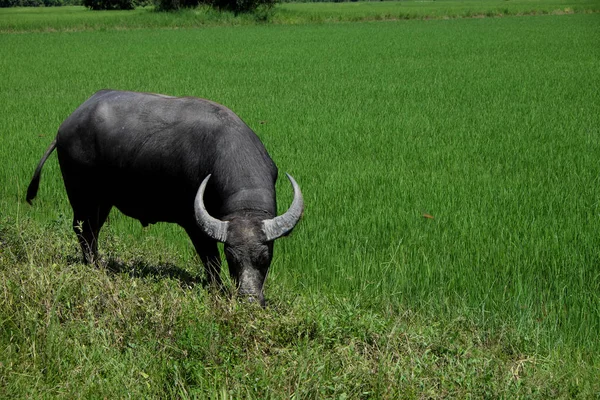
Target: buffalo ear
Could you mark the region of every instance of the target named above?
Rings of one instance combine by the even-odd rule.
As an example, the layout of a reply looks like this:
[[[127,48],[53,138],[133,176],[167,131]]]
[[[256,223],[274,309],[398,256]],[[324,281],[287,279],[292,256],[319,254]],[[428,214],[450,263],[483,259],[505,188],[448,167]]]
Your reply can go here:
[[[267,238],[267,241],[272,241],[280,237],[289,235],[302,216],[304,208],[304,204],[302,195],[299,186],[293,178],[292,176],[286,173],[287,176],[293,186],[294,194],[294,198],[290,207],[283,215],[275,217],[275,218],[263,221],[263,230]]]

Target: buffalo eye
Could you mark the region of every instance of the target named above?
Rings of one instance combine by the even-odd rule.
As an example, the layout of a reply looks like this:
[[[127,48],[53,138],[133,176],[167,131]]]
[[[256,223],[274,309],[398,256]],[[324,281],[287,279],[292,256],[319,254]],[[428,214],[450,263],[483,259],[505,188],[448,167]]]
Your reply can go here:
[[[239,257],[239,251],[232,247],[227,247],[224,249],[228,259],[230,258],[234,260],[237,260]]]
[[[270,260],[270,255],[268,250],[266,249],[263,250],[262,249],[258,255],[257,260],[257,261],[260,265],[264,265],[269,264]]]

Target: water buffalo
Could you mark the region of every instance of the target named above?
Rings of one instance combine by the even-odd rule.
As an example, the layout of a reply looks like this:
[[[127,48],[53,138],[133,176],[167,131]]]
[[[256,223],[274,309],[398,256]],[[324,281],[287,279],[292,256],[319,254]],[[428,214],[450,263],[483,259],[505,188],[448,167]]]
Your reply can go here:
[[[179,98],[155,94],[102,90],[93,95],[72,113],[61,125],[56,136],[39,163],[28,188],[26,200],[30,203],[38,191],[41,170],[47,158],[56,149],[67,194],[74,213],[73,224],[86,263],[94,263],[98,260],[97,241],[99,232],[113,206],[128,216],[138,219],[143,226],[159,222],[172,222],[184,227],[205,267],[208,282],[221,286],[219,273],[221,265],[217,242],[223,242],[230,273],[238,288],[239,293],[264,304],[263,286],[272,258],[274,240],[291,232],[303,213],[302,194],[295,180],[288,174],[295,194],[292,205],[282,216],[276,216],[276,199],[275,186],[278,170],[258,137],[237,115],[224,106],[204,99],[189,97]]]

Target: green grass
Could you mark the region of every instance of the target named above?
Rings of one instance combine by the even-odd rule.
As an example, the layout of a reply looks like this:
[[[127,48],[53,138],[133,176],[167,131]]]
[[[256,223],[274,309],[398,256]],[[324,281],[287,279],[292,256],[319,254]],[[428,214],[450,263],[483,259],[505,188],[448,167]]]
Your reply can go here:
[[[101,31],[1,34],[0,97],[2,124],[0,150],[0,280],[0,397],[219,397],[384,398],[459,397],[591,398],[598,395],[600,314],[599,235],[600,76],[599,15],[574,15],[274,26],[211,27],[204,29]],[[160,224],[146,229],[115,211],[101,237],[101,251],[110,262],[106,270],[83,266],[70,224],[71,216],[55,155],[48,161],[33,208],[24,203],[25,190],[36,164],[62,121],[94,91],[106,87],[210,98],[231,107],[259,134],[282,171],[290,172],[300,183],[307,204],[304,219],[292,236],[278,241],[266,291],[268,310],[257,310],[207,292],[194,283],[201,271],[188,239],[178,227]],[[293,194],[283,178],[278,185],[280,211],[287,207]]]
[[[582,13],[600,13],[600,2],[596,0],[457,0],[419,1],[401,1],[330,3],[283,3],[276,6],[268,19],[274,24],[294,24],[381,20],[416,19],[440,19],[459,18]],[[129,11],[91,11],[83,7],[71,7],[49,8],[22,8],[0,9],[0,32],[105,30],[110,29],[177,28],[190,27],[254,25],[261,22],[263,14],[235,16],[227,12],[219,13],[208,7],[165,13],[155,12],[152,7],[140,8]]]

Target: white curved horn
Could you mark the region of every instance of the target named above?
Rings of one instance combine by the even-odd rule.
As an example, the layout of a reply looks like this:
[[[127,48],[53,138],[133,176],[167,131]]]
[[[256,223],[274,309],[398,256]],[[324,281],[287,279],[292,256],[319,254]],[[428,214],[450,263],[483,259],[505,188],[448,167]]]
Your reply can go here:
[[[227,239],[228,222],[217,219],[209,215],[205,207],[203,199],[204,194],[207,183],[211,175],[209,174],[202,182],[196,196],[194,206],[196,219],[197,223],[204,233],[213,239],[224,243]]]
[[[292,203],[288,210],[283,215],[275,217],[275,218],[263,221],[263,230],[266,235],[268,241],[272,241],[291,232],[302,216],[304,205],[302,194],[298,185],[291,175],[285,173],[293,186],[294,194],[294,198]]]

